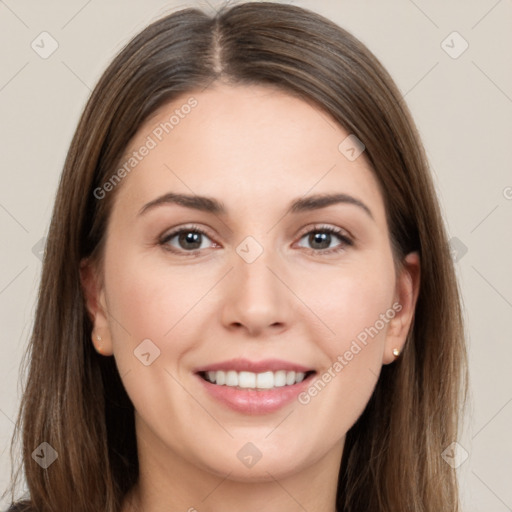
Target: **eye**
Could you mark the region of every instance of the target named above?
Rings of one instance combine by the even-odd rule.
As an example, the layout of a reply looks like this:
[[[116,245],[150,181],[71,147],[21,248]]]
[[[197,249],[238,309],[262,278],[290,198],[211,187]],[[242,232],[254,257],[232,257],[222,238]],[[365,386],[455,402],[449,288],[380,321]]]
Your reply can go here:
[[[314,228],[303,235],[300,240],[306,239],[304,240],[311,245],[310,251],[323,254],[328,253],[335,253],[345,250],[347,246],[353,246],[353,241],[346,234],[343,230],[329,226],[315,226]],[[337,238],[341,243],[339,243],[333,247],[331,243],[336,241]],[[304,247],[304,246],[299,243],[299,246]]]
[[[191,226],[187,227],[182,227],[171,232],[163,236],[159,241],[160,245],[164,246],[165,249],[175,253],[192,253],[208,247],[207,240],[211,241],[206,232],[202,229],[196,226]]]
[[[314,226],[314,228],[302,235],[299,242],[300,246],[315,254],[327,254],[340,252],[353,245],[353,240],[348,236],[344,230],[330,226]],[[196,225],[176,229],[165,235],[158,242],[164,249],[179,255],[190,256],[198,256],[201,250],[208,248],[208,240],[215,246],[219,246],[208,237],[208,233]],[[300,243],[303,240],[312,247],[306,247]],[[336,245],[332,245],[336,240],[340,242]]]

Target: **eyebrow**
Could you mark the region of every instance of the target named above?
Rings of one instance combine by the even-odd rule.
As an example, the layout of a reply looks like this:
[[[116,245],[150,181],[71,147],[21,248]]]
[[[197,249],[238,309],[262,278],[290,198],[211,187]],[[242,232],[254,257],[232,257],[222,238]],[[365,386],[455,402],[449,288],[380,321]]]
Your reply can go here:
[[[227,215],[227,209],[223,203],[214,198],[203,196],[173,193],[171,192],[163,195],[151,201],[143,206],[139,212],[139,216],[158,206],[169,204],[176,204],[188,208],[194,209],[219,215]],[[362,209],[368,216],[374,220],[373,214],[367,205],[360,200],[347,194],[341,193],[333,194],[318,194],[296,199],[291,202],[286,213],[297,213],[316,210],[336,204],[347,204],[356,206]]]

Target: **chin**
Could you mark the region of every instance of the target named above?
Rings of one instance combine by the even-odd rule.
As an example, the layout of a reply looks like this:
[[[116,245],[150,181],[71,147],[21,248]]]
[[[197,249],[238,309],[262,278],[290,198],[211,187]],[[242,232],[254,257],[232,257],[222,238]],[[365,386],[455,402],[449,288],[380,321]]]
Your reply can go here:
[[[206,459],[203,454],[197,454],[196,463],[201,465],[208,472],[224,478],[228,475],[230,480],[242,482],[265,482],[289,476],[302,470],[309,463],[304,458],[304,450],[300,450],[288,455],[283,450],[281,445],[281,451],[275,446],[264,445],[264,442],[237,441],[231,440],[231,445],[236,444],[234,448],[219,444],[223,453],[210,453]]]

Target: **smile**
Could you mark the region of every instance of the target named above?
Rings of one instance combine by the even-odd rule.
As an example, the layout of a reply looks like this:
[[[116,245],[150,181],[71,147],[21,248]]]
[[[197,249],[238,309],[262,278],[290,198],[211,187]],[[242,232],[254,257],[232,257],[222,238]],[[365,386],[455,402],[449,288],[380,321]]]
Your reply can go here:
[[[268,371],[261,373],[257,373],[246,371],[242,371],[238,372],[234,370],[222,371],[223,370],[216,371],[200,372],[201,377],[213,384],[220,385],[242,389],[265,389],[265,390],[293,385],[302,382],[307,376],[315,372],[299,372],[282,370],[274,371]]]
[[[222,407],[226,407],[239,413],[250,415],[258,415],[271,413],[279,410],[293,403],[299,393],[309,386],[312,378],[317,372],[306,366],[282,360],[273,359],[256,362],[245,359],[234,359],[197,368],[194,372],[208,398]]]

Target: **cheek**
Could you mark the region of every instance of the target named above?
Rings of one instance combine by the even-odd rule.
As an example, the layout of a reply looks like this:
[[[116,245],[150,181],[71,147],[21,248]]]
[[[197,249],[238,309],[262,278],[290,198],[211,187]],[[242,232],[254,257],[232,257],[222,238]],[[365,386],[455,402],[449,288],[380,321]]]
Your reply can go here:
[[[388,321],[385,315],[391,308],[395,291],[394,280],[394,268],[391,259],[389,262],[377,261],[370,265],[353,265],[338,269],[328,269],[323,277],[317,274],[314,280],[310,280],[308,303],[313,311],[317,312],[318,316],[329,329],[328,335],[324,337],[325,341],[325,352],[331,354],[337,351],[346,350],[352,340],[358,339],[364,341],[370,329],[372,335],[372,339],[377,337],[373,328],[377,328],[379,337],[384,337]],[[313,295],[310,290],[315,290]],[[319,282],[323,283],[320,287]]]
[[[175,425],[177,421],[173,411],[184,411],[191,404],[186,395],[170,374],[179,378],[179,368],[185,354],[201,340],[188,324],[195,314],[194,306],[208,289],[203,279],[194,279],[194,271],[179,271],[154,256],[150,258],[137,251],[111,251],[105,262],[106,287],[108,292],[111,331],[115,360],[125,388],[137,411],[146,419],[155,424]],[[155,403],[158,414],[154,415]]]
[[[311,404],[318,416],[332,414],[337,418],[332,424],[332,429],[337,433],[346,432],[364,409],[375,386],[381,368],[385,337],[389,322],[394,316],[393,304],[395,277],[392,258],[389,256],[361,266],[355,265],[337,273],[321,294],[318,288],[316,302],[320,317],[335,332],[328,337],[317,337],[317,343],[325,354],[324,363],[317,377],[316,384],[311,386],[302,397],[299,403]]]
[[[114,350],[119,357],[130,348],[132,352],[143,339],[150,339],[162,350],[174,352],[175,356],[187,348],[180,345],[180,341],[187,338],[183,336],[172,336],[177,332],[182,330],[187,323],[182,321],[192,310],[210,286],[211,275],[204,275],[198,266],[174,268],[165,262],[165,255],[160,258],[151,257],[135,252],[131,255],[129,251],[112,251],[105,263],[105,274],[108,278],[106,284],[108,292],[109,308],[112,317],[110,323],[113,335]]]
[[[340,341],[344,343],[348,340],[357,339],[364,342],[365,334],[372,329],[373,337],[377,336],[373,328],[384,334],[387,323],[383,324],[381,319],[392,305],[393,290],[389,278],[383,277],[377,280],[363,278],[359,279],[355,276],[351,276],[343,282],[345,292],[344,296],[340,301],[340,308],[336,326]]]
[[[323,295],[317,295],[317,306],[321,319],[336,333],[329,336],[319,336],[313,337],[324,356],[322,365],[315,379],[307,390],[299,396],[299,401],[312,416],[318,418],[329,418],[328,434],[326,438],[338,438],[345,434],[363,411],[375,387],[382,365],[385,337],[389,322],[393,316],[394,274],[393,267],[376,267],[372,271],[358,272],[353,268],[346,275],[341,274],[325,289]]]

